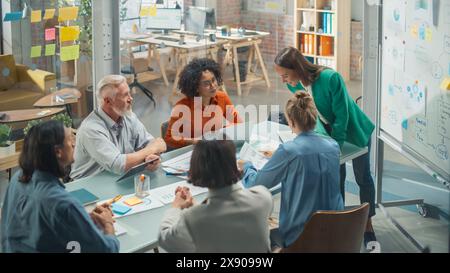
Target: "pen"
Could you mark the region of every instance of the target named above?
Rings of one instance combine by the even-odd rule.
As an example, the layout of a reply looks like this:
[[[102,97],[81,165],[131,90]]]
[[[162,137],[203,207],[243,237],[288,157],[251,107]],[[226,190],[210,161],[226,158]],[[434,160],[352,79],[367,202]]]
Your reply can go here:
[[[172,173],[174,172],[166,172],[166,175],[171,176],[184,176],[188,175],[188,172]]]
[[[114,197],[114,198],[109,201],[108,202],[109,205],[111,205],[121,199],[123,195],[120,194]]]

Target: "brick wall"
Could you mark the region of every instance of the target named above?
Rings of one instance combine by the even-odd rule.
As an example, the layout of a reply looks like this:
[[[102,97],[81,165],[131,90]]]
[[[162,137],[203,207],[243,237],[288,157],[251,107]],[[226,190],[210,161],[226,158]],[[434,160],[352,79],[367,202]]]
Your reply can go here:
[[[360,65],[360,57],[362,57],[363,51],[363,26],[362,22],[356,21],[351,21],[351,44],[350,67],[350,80],[361,80],[362,78],[361,72],[362,68]]]
[[[217,25],[228,25],[232,27],[245,27],[246,29],[270,32],[272,34],[265,38],[260,46],[266,64],[272,63],[278,51],[285,47],[294,45],[293,21],[294,23],[293,15],[283,15],[259,12],[241,10],[242,2],[244,0],[228,0],[224,1],[217,1],[216,17],[217,21]],[[193,1],[191,0],[184,0],[185,7],[192,5]]]

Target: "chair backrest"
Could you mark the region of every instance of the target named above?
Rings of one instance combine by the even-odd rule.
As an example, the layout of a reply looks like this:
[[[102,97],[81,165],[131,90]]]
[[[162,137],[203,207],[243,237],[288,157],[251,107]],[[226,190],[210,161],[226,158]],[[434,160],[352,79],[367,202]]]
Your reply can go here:
[[[166,135],[168,129],[168,125],[169,123],[167,120],[165,123],[164,121],[161,125],[161,138],[163,138],[164,139]]]
[[[365,203],[358,207],[343,211],[319,211],[313,214],[297,240],[290,246],[281,250],[284,253],[359,253],[361,248],[364,233],[368,217],[369,207],[369,203]]]

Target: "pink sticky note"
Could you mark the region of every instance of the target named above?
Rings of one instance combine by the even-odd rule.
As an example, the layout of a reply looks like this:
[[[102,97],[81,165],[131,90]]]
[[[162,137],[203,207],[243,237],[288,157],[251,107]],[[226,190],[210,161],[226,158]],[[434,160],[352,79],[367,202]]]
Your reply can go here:
[[[48,41],[55,40],[55,28],[50,28],[45,30],[45,40]]]

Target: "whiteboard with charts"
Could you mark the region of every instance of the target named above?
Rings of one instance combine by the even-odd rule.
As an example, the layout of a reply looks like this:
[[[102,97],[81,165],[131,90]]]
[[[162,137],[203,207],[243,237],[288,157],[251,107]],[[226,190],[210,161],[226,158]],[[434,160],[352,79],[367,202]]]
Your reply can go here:
[[[383,8],[382,62],[381,71],[381,94],[380,109],[381,133],[386,134],[397,143],[403,151],[412,155],[435,173],[448,180],[450,176],[450,92],[444,84],[450,78],[450,1],[434,0],[404,0],[400,1],[384,1]]]

